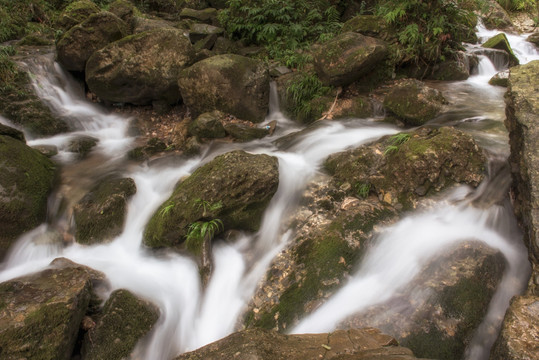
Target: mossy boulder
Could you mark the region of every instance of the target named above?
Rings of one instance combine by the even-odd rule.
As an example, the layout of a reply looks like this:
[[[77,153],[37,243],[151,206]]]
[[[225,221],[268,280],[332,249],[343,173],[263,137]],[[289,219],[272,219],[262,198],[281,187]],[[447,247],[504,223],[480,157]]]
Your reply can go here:
[[[502,50],[508,53],[510,59],[509,66],[514,66],[519,64],[519,60],[515,55],[513,51],[505,34],[503,32],[492,37],[482,44],[482,47],[486,48]]]
[[[76,228],[75,237],[77,242],[84,244],[92,244],[105,242],[120,234],[123,229],[127,210],[127,203],[130,197],[136,193],[136,186],[134,182],[131,178],[110,178],[101,181],[88,192],[74,207],[73,211]]]
[[[71,3],[65,8],[59,16],[56,22],[56,27],[60,28],[61,30],[66,31],[72,27],[76,25],[81,23],[89,17],[90,15],[99,13],[100,11],[99,7],[93,2],[89,0],[80,0]]]
[[[166,28],[173,29],[174,27],[172,22],[166,20],[160,19],[153,19],[135,16],[130,21],[131,30],[133,34],[136,34],[148,31],[157,29]]]
[[[214,112],[205,113],[200,115],[190,124],[189,128],[189,132],[192,136],[196,136],[200,139],[205,138],[212,139],[217,138],[221,138],[226,136],[225,129],[221,121],[225,118],[225,114],[219,111],[212,111]]]
[[[112,43],[92,55],[86,64],[86,81],[90,90],[104,101],[131,103],[139,105],[148,104],[155,100],[163,100],[170,104],[177,103],[181,98],[177,82],[180,72],[192,61],[194,54],[192,46],[181,30],[162,28],[128,36],[118,41]]]
[[[121,289],[114,291],[106,302],[102,310],[98,316],[95,327],[91,328],[86,335],[83,343],[81,352],[85,360],[98,360],[102,359],[113,360],[119,360],[128,358],[139,340],[150,331],[157,320],[159,316],[159,310],[152,304],[137,297],[129,291]]]
[[[190,28],[189,33],[189,37],[190,41],[194,44],[200,41],[209,37],[213,39],[212,47],[216,39],[220,36],[224,34],[224,29],[222,28],[206,24],[202,24],[196,23],[198,24],[193,24]]]
[[[387,45],[381,40],[351,32],[341,34],[325,43],[319,45],[315,48],[313,53],[315,69],[322,82],[327,85],[338,86],[342,86],[350,84],[358,80],[363,76],[374,70],[377,65],[385,60],[389,53]]]
[[[331,333],[315,334],[287,335],[260,329],[253,329],[241,331],[194,351],[183,354],[175,358],[175,360],[214,360],[231,359],[244,360],[253,359],[276,360],[286,359],[291,360],[318,359],[335,360],[356,359],[375,360],[392,359],[409,360],[416,359],[411,350],[398,346],[397,342],[390,336],[383,334],[378,330],[371,328],[367,329],[355,329],[347,331],[336,331]]]
[[[465,56],[460,56],[458,60],[451,60],[442,62],[433,66],[432,73],[428,77],[428,79],[446,81],[459,81],[468,79],[469,75],[469,66],[467,60]]]
[[[0,135],[0,226],[2,230],[0,236],[0,259],[4,255],[13,240],[23,233],[36,227],[46,219],[47,199],[56,182],[57,172],[56,166],[53,162],[36,150],[29,147],[22,141],[7,135]]]
[[[126,0],[116,0],[110,4],[108,11],[109,11],[128,23],[134,16],[141,14],[140,12],[130,1]]]
[[[536,45],[537,46],[539,46],[539,31],[537,31],[532,34],[528,36],[527,41],[528,41]]]
[[[506,10],[499,4],[497,0],[488,0],[483,3],[483,8],[480,15],[484,24],[486,28],[491,30],[496,29],[511,29],[513,25],[510,17]]]
[[[8,136],[26,143],[26,140],[23,132],[21,131],[6,125],[0,123],[0,135],[3,135]]]
[[[180,73],[178,82],[183,100],[190,110],[196,115],[215,110],[231,114],[239,118],[253,122],[260,122],[264,120],[269,104],[269,74],[263,61],[251,59],[240,55],[227,54],[214,56],[198,62]]]
[[[441,92],[433,88],[429,87],[419,80],[411,79],[406,79],[400,81],[393,85],[385,97],[383,102],[384,108],[388,110],[402,120],[406,124],[412,126],[417,126],[422,125],[428,121],[433,119],[436,115],[440,113],[446,101]]]
[[[133,160],[140,160],[147,159],[166,150],[168,146],[160,139],[156,137],[148,139],[145,145],[136,148],[128,152],[128,157]]]
[[[255,155],[246,153],[242,151],[233,151],[217,157],[205,165],[199,168],[190,176],[178,184],[171,197],[154,213],[147,226],[144,233],[144,243],[150,247],[176,246],[182,243],[187,232],[189,225],[205,218],[221,219],[225,229],[234,229],[252,231],[258,230],[264,210],[277,190],[279,179],[277,158],[266,155]],[[221,203],[221,207],[207,214],[200,201],[211,205]]]
[[[500,72],[495,75],[489,80],[489,84],[495,86],[508,87],[509,70],[505,70],[505,71]]]
[[[251,141],[256,139],[260,139],[270,134],[270,127],[265,127],[261,128],[240,123],[232,123],[224,125],[225,132],[234,139],[242,142],[246,142]]]
[[[470,135],[450,127],[422,128],[407,134],[402,133],[391,137],[384,137],[375,143],[329,156],[324,166],[338,184],[349,183],[353,188],[357,184],[368,184],[371,193],[375,194],[385,203],[404,209],[414,207],[419,198],[442,190],[457,183],[461,183],[476,187],[483,179],[486,160],[484,154]]]
[[[342,33],[350,32],[354,32],[362,34],[362,35],[376,37],[381,35],[385,30],[385,21],[378,16],[374,15],[357,15],[345,22],[341,30]]]
[[[180,19],[185,19],[194,20],[200,23],[215,24],[217,20],[217,16],[218,12],[216,8],[208,8],[200,10],[193,9],[189,8],[183,8],[180,13]]]
[[[91,136],[82,135],[75,138],[70,141],[67,147],[67,151],[77,154],[79,158],[83,158],[87,156],[97,144],[99,140]]]
[[[0,345],[2,359],[19,359],[70,360],[79,332],[81,321],[88,308],[92,295],[93,281],[101,281],[104,276],[88,268],[69,262],[59,262],[55,260],[51,267],[38,273],[14,279],[0,284]]]

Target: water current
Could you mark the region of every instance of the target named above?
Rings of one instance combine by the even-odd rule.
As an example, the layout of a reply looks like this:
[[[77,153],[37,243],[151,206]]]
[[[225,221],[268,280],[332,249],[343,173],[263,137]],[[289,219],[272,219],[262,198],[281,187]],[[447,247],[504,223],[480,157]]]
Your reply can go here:
[[[135,138],[129,135],[130,119],[113,114],[86,100],[80,84],[63,71],[49,54],[25,61],[24,65],[32,73],[36,92],[51,109],[70,122],[74,132],[47,138],[32,139],[27,133],[28,145],[56,145],[60,152],[54,159],[63,165],[63,184],[50,202],[48,222],[20,237],[0,267],[0,282],[45,268],[54,258],[62,256],[105,273],[110,281],[109,293],[116,289],[125,288],[156,304],[160,310],[160,318],[150,335],[139,343],[135,352],[142,359],[168,359],[221,338],[234,331],[238,320],[272,260],[291,238],[290,231],[283,226],[294,211],[301,193],[319,170],[321,162],[330,154],[374,140],[382,136],[399,132],[397,127],[380,123],[373,119],[353,119],[327,122],[304,133],[284,151],[273,144],[276,139],[301,129],[298,125],[281,114],[273,96],[267,121],[277,120],[278,126],[273,136],[245,144],[213,144],[193,158],[172,158],[168,161],[135,163],[125,161],[126,154],[134,145]],[[494,340],[510,298],[523,290],[529,269],[526,252],[506,194],[509,176],[491,176],[476,191],[461,186],[448,194],[427,211],[416,211],[380,233],[374,247],[348,282],[323,305],[300,322],[291,332],[302,333],[331,331],[346,317],[387,299],[411,281],[428,261],[450,245],[469,239],[478,240],[501,252],[507,260],[508,266],[483,322],[467,352],[467,359],[485,359]],[[190,258],[171,252],[151,253],[141,245],[144,227],[155,210],[170,196],[177,181],[216,156],[234,149],[276,156],[279,160],[279,188],[265,213],[260,231],[255,234],[243,234],[234,243],[216,241],[214,248],[214,272],[206,289],[202,290],[196,263]],[[508,137],[503,125],[504,116],[503,88],[488,86],[488,79],[505,66],[482,54],[477,73],[466,81],[431,84],[442,90],[451,104],[451,108],[431,122],[435,125],[453,125],[472,134],[490,155],[492,164],[504,162],[508,155]],[[65,198],[73,204],[89,189],[95,179],[110,172],[134,178],[138,192],[130,199],[125,229],[112,243],[92,246],[58,244],[51,240],[56,229],[70,221],[70,214],[54,199]],[[99,144],[86,160],[78,161],[66,150],[71,139],[87,134],[99,139]],[[539,58],[537,50],[523,40],[524,36],[510,35],[509,40],[522,63]],[[481,27],[478,36],[483,39],[494,34]],[[0,122],[9,123],[9,119],[0,118]]]

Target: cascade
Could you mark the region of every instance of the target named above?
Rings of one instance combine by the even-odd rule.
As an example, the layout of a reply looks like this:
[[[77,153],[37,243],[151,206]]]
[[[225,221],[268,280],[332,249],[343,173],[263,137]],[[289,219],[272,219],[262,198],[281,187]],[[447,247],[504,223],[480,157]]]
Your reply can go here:
[[[324,123],[301,135],[285,149],[276,148],[273,140],[296,130],[297,126],[279,111],[275,88],[272,84],[272,101],[266,123],[276,119],[279,128],[274,136],[244,144],[210,145],[200,156],[177,161],[173,165],[148,163],[127,166],[124,159],[134,140],[128,133],[129,119],[110,113],[87,101],[79,86],[49,57],[33,59],[25,63],[33,77],[36,92],[53,110],[68,120],[74,131],[70,133],[28,141],[29,145],[52,144],[61,150],[56,159],[67,168],[81,168],[66,150],[69,141],[80,135],[89,135],[100,140],[92,154],[98,161],[85,160],[95,173],[119,172],[134,179],[138,192],[130,199],[124,232],[110,243],[90,246],[74,244],[64,247],[51,240],[55,224],[44,224],[21,236],[0,268],[0,282],[43,269],[54,258],[62,256],[105,273],[110,281],[110,291],[125,288],[157,305],[160,310],[160,318],[151,334],[136,347],[135,354],[142,359],[169,359],[182,352],[195,349],[234,332],[238,317],[253,295],[257,282],[262,279],[271,261],[287,243],[291,235],[284,226],[287,216],[292,213],[306,184],[318,171],[321,163],[328,155],[399,131],[396,127],[375,122],[370,119]],[[487,357],[510,297],[522,290],[529,267],[509,203],[483,201],[502,194],[487,182],[474,192],[464,187],[457,188],[425,211],[412,214],[384,230],[352,278],[330,299],[298,324],[293,333],[332,331],[341,320],[373,304],[382,302],[411,281],[429,259],[453,244],[473,238],[503,253],[508,263],[507,270],[491,303],[487,314],[467,352],[467,359],[483,359]],[[173,252],[156,255],[141,247],[143,228],[153,213],[171,194],[177,181],[217,155],[234,149],[276,156],[279,160],[279,188],[264,215],[260,231],[254,234],[243,234],[233,242],[216,242],[213,251],[215,269],[207,288],[202,290],[196,264],[191,258]],[[499,69],[486,57],[482,57],[478,74],[467,81],[446,85],[458,108],[433,121],[458,126],[472,133],[493,156],[507,157],[506,135],[499,130],[503,115],[503,90],[490,88],[486,81]],[[509,39],[522,62],[538,56],[510,35]],[[487,96],[484,109],[475,98],[464,100],[473,96]],[[487,30],[479,29],[480,36],[488,36]]]

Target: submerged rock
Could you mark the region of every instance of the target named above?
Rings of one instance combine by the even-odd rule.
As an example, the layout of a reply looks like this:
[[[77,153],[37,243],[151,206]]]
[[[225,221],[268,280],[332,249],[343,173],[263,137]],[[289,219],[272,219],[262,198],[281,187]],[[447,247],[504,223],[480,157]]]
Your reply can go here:
[[[376,360],[391,359],[416,359],[411,350],[399,346],[393,338],[372,329],[357,329],[346,331],[338,331],[328,334],[283,335],[276,332],[259,329],[246,330],[232,334],[225,338],[194,351],[180,355],[174,360],[227,360],[231,359],[244,360],[258,359],[271,360],[279,360],[283,359],[294,360],[317,359],[335,360],[354,359]]]
[[[86,71],[86,81],[90,90],[103,100],[114,102],[132,103],[138,105],[148,104],[155,100],[163,100],[170,104],[178,102],[181,98],[177,82],[180,72],[192,61],[194,54],[192,46],[181,30],[175,29],[161,28],[129,36],[117,41],[94,53],[87,62]]]
[[[178,184],[171,197],[154,213],[145,230],[143,243],[150,247],[176,246],[183,242],[190,224],[200,220],[212,218],[222,220],[225,229],[235,229],[251,231],[258,230],[263,212],[276,191],[279,182],[278,163],[277,158],[266,155],[255,155],[246,153],[242,151],[233,151],[217,157],[205,165],[199,168],[190,176]],[[212,206],[219,203],[222,205],[217,209],[211,210]]]
[[[0,260],[13,241],[23,233],[32,229],[46,220],[47,199],[54,186],[57,173],[55,164],[36,150],[29,147],[22,141],[6,135],[0,135],[0,226],[2,230],[0,234]]]
[[[98,360],[102,359],[113,360],[119,360],[128,358],[139,340],[150,331],[157,320],[159,316],[159,311],[153,304],[138,298],[130,292],[126,290],[116,290],[110,295],[97,319],[95,326],[90,329],[86,335],[82,348],[83,359],[88,360]]]
[[[183,100],[190,110],[196,115],[211,111],[218,110],[255,123],[263,121],[269,106],[269,74],[263,61],[232,54],[224,54],[211,57],[201,61],[181,72],[178,82]]]
[[[127,210],[127,203],[129,198],[136,193],[136,186],[134,182],[131,178],[124,178],[114,179],[104,179],[88,192],[74,207],[73,211],[76,228],[75,237],[78,243],[87,244],[92,244],[105,242],[119,235],[123,229]]]
[[[422,125],[433,118],[441,112],[442,108],[446,101],[441,92],[426,85],[420,81],[413,79],[406,79],[396,83],[391,89],[384,99],[384,107],[399,118],[403,120],[407,125],[416,126]]]

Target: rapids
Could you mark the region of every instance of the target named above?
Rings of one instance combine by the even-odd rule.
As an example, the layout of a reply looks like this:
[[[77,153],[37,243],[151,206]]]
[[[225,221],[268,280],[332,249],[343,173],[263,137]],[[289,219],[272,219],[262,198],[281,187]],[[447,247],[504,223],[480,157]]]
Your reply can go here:
[[[274,140],[301,128],[280,113],[274,87],[267,121],[278,120],[277,130],[274,136],[244,144],[211,144],[199,156],[188,159],[176,158],[161,162],[128,163],[125,159],[135,140],[129,133],[129,119],[108,112],[84,99],[84,89],[53,61],[52,55],[45,55],[25,62],[28,71],[32,73],[36,92],[51,109],[66,119],[75,131],[49,138],[33,139],[27,134],[28,145],[52,144],[60,148],[55,160],[62,164],[64,183],[50,202],[49,221],[20,237],[0,267],[0,282],[43,269],[55,258],[62,256],[104,272],[110,281],[109,292],[123,287],[156,304],[160,310],[160,318],[151,334],[138,345],[135,353],[142,359],[168,359],[226,336],[235,330],[238,319],[274,256],[285,246],[291,235],[284,225],[288,216],[293,213],[302,191],[318,171],[322,161],[330,154],[398,132],[398,128],[369,119],[353,119],[337,122],[326,122],[304,133],[284,150],[274,145]],[[456,188],[427,211],[412,213],[380,234],[373,248],[350,280],[327,302],[300,322],[291,332],[300,333],[332,331],[341,319],[370,305],[384,301],[412,280],[427,261],[450,245],[472,238],[502,252],[509,265],[484,320],[467,352],[467,359],[485,359],[494,340],[510,298],[523,290],[529,269],[526,252],[508,200],[504,199],[508,184],[506,176],[502,187],[488,186],[493,177],[474,192],[466,187]],[[234,149],[243,149],[252,153],[263,153],[278,157],[280,178],[278,190],[265,213],[260,231],[255,234],[243,234],[233,243],[217,242],[214,247],[214,272],[206,289],[202,290],[196,264],[192,259],[172,252],[149,253],[141,244],[144,227],[155,210],[170,196],[177,181],[216,156]],[[133,178],[138,192],[130,199],[125,229],[112,243],[85,247],[75,243],[65,247],[53,241],[55,231],[70,222],[70,214],[62,210],[58,198],[67,197],[70,203],[76,202],[97,177],[112,172]],[[473,134],[494,159],[508,157],[507,134],[503,126],[504,113],[503,90],[487,84],[489,78],[501,69],[487,57],[482,56],[477,74],[466,81],[436,84],[450,100],[452,108],[432,121],[432,124],[454,125]],[[77,161],[65,150],[70,140],[86,134],[100,140],[88,159]],[[522,36],[510,35],[509,39],[522,63],[539,57],[538,51],[522,41]],[[472,202],[485,197],[495,197],[494,201],[482,201],[489,206],[473,206]],[[479,28],[480,38],[491,35],[486,29]],[[0,118],[0,122],[9,123],[8,119]]]

